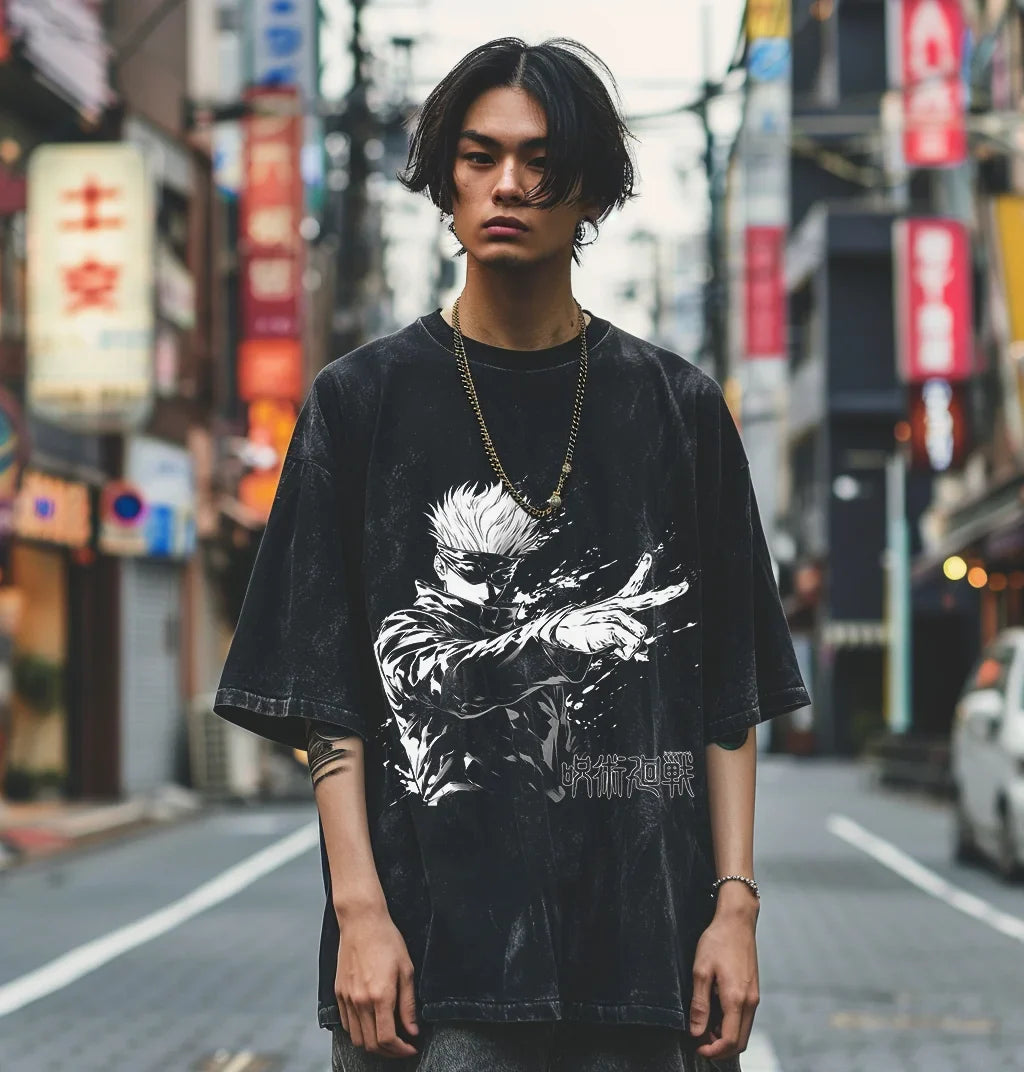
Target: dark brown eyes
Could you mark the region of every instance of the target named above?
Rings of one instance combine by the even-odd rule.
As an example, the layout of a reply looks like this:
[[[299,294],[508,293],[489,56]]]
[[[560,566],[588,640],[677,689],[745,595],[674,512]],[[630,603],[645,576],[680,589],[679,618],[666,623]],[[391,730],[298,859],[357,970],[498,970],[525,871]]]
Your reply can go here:
[[[463,158],[472,163],[482,164],[489,164],[494,162],[491,157],[484,153],[476,152],[463,154]],[[540,157],[530,161],[528,166],[537,166],[542,168],[546,166],[546,158]]]

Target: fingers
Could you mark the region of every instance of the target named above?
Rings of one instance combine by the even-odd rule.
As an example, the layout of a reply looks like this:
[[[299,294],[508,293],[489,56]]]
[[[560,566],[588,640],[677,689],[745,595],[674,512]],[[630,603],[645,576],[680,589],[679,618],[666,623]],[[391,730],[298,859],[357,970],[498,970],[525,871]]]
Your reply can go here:
[[[633,611],[647,609],[665,604],[679,597],[687,592],[689,588],[689,583],[685,581],[660,589],[624,598],[616,604],[626,611]]]
[[[745,1050],[748,1042],[757,1001],[742,989],[736,989],[725,992],[721,1000],[723,1014],[721,1030],[717,1038],[713,1035],[711,1041],[697,1047],[697,1053],[706,1058],[712,1060],[736,1056]]]
[[[364,1047],[364,1038],[357,1011],[352,1003],[346,999],[339,999],[339,1006],[342,1011],[342,1018],[354,1045],[360,1047]]]
[[[414,1056],[417,1052],[414,1046],[399,1037],[396,1032],[395,1019],[396,992],[392,988],[390,995],[384,994],[374,1002],[374,1011],[377,1048],[375,1052],[396,1057]]]
[[[739,1052],[743,1052],[748,1046],[753,1024],[756,1007],[756,1003],[752,1005],[745,1003],[742,1010],[740,1030],[738,1044],[739,1048]]]
[[[415,1056],[418,1052],[415,1047],[398,1036],[396,1028],[396,991],[394,987],[386,991],[381,991],[374,995],[367,993],[356,996],[340,997],[338,1003],[343,1027],[349,1034],[353,1044],[369,1053],[393,1057]],[[404,997],[406,1013],[402,1021],[410,1034],[417,1034],[419,1029],[415,1021],[415,1003],[412,997]],[[411,978],[407,986],[411,995]],[[412,1013],[407,1010],[411,1001]]]
[[[729,1056],[734,1056],[739,1053],[739,1039],[742,1014],[742,1002],[735,999],[722,998],[723,1015],[720,1036],[717,1040],[698,1047],[697,1052],[706,1058],[713,1059]]]
[[[708,1026],[712,979],[710,970],[698,962],[693,969],[693,991],[690,1008],[690,1031],[693,1036],[698,1037],[704,1033]]]
[[[635,595],[640,590],[648,575],[653,560],[651,554],[645,553],[640,559],[632,575],[623,587],[611,599]]]
[[[414,985],[414,972],[411,962],[401,971],[398,981],[398,1006],[399,1018],[407,1033],[413,1035],[418,1034],[419,1029],[416,1017],[416,1007]]]
[[[609,623],[612,635],[612,643],[615,654],[624,660],[631,658],[641,646],[648,631],[646,626],[620,611],[613,611],[609,617]]]

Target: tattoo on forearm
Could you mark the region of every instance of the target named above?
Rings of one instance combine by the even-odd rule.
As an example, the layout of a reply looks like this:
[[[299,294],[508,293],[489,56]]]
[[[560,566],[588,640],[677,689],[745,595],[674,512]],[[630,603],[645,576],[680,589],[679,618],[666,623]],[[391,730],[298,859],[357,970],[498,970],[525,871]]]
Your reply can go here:
[[[326,777],[348,769],[347,761],[352,755],[352,750],[343,743],[355,735],[351,733],[329,723],[312,720],[307,720],[307,757],[309,772],[313,788]]]
[[[314,790],[317,785],[332,775],[340,773],[344,770],[343,766],[339,764],[337,765],[328,767],[318,772],[312,780]]]

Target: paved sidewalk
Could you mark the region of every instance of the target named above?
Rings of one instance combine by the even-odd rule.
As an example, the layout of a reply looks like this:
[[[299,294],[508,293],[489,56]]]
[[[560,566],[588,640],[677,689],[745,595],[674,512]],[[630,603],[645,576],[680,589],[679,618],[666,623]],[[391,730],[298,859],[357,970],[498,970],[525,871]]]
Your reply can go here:
[[[52,856],[121,837],[149,827],[161,826],[195,816],[203,810],[203,801],[198,793],[169,783],[148,794],[136,796],[122,801],[68,801],[58,800],[23,802],[0,801],[0,870],[34,859]]]

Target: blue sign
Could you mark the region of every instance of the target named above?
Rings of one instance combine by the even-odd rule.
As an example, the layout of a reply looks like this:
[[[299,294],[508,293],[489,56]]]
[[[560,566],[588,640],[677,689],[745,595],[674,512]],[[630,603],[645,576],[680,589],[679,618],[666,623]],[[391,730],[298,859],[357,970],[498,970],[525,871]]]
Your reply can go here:
[[[149,510],[146,525],[146,542],[148,553],[157,556],[168,556],[174,553],[175,512],[173,507],[165,504],[152,504]]]
[[[786,80],[789,76],[791,51],[789,38],[758,38],[748,43],[747,69],[751,78],[757,81],[766,82]]]
[[[318,99],[319,89],[318,33],[320,13],[317,0],[251,0],[252,17],[248,25],[250,46],[251,82],[256,85],[296,87],[307,106]],[[317,203],[324,173],[321,122],[314,114],[306,114],[304,121],[304,142],[301,159],[301,168],[307,195],[307,202],[311,207]]]

